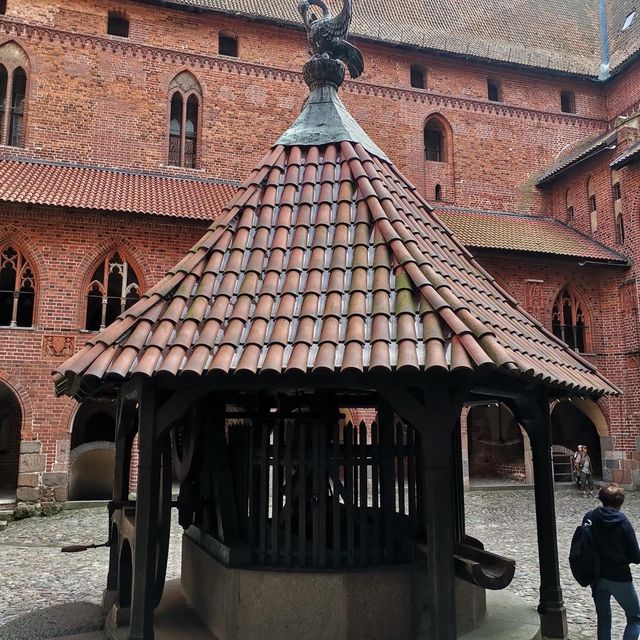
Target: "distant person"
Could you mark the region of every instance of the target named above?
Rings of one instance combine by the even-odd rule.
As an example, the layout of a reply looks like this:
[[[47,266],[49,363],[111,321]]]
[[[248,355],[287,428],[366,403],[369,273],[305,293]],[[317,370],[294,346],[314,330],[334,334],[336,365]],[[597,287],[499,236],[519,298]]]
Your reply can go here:
[[[572,472],[575,484],[577,489],[580,489],[580,469],[582,458],[582,453],[583,445],[579,444],[576,451],[573,453],[572,460]]]
[[[625,612],[627,623],[622,640],[638,640],[640,633],[640,605],[632,580],[629,563],[640,564],[640,550],[634,529],[628,519],[620,510],[625,498],[624,488],[617,484],[608,484],[601,487],[598,496],[603,505],[584,515],[583,524],[591,523],[594,540],[600,559],[600,569],[599,576],[591,586],[597,615],[597,640],[611,640],[611,595],[615,599]]]
[[[583,446],[580,464],[580,485],[584,496],[593,496],[594,485],[593,480],[593,470],[587,446]]]

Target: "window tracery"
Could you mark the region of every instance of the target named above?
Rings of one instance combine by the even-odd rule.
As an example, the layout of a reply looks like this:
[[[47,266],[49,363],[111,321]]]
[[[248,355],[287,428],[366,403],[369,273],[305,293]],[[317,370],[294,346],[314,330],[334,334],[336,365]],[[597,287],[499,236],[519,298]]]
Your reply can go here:
[[[192,168],[197,167],[197,162],[199,147],[198,141],[199,131],[200,105],[202,94],[199,83],[189,72],[182,72],[170,83],[170,107],[168,165]]]
[[[552,316],[552,328],[554,335],[563,341],[571,348],[579,352],[584,352],[590,350],[590,329],[588,321],[588,314],[584,304],[569,288],[564,287],[554,302]]]
[[[99,265],[94,272],[86,292],[87,300],[86,329],[94,331],[103,329],[110,324],[123,312],[140,299],[140,288],[139,279],[129,262],[117,251],[108,255]]]
[[[24,146],[25,134],[25,117],[27,90],[27,68],[28,60],[24,51],[14,42],[10,42],[0,47],[0,144],[18,147]]]
[[[33,325],[35,292],[35,273],[29,262],[18,248],[13,245],[9,244],[0,248],[0,326],[19,327],[29,327]]]

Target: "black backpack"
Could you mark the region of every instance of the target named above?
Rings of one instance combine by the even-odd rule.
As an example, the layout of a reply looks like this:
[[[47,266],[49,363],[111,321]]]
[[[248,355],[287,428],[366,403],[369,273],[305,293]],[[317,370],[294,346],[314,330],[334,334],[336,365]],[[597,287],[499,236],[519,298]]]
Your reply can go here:
[[[573,575],[576,580],[581,586],[586,587],[594,583],[600,575],[600,559],[593,529],[592,522],[589,518],[585,523],[577,527],[574,533],[571,544],[569,558],[570,567]]]

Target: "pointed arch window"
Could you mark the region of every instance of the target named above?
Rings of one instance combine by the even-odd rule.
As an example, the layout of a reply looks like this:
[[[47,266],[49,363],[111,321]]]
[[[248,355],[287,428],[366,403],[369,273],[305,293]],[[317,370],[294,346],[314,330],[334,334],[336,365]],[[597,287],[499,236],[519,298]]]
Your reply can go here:
[[[0,47],[0,144],[18,147],[24,146],[25,134],[25,116],[28,78],[27,70],[28,66],[28,59],[23,49],[14,42],[8,42]]]
[[[195,168],[198,163],[200,119],[202,92],[199,84],[193,75],[187,72],[183,72],[174,78],[170,85],[170,105],[168,165]]]
[[[587,185],[588,199],[588,204],[590,216],[590,220],[591,232],[594,233],[596,232],[598,227],[597,206],[595,187],[595,182],[593,177],[589,177]]]
[[[588,321],[588,314],[583,302],[566,286],[560,293],[554,303],[552,315],[552,328],[554,335],[563,341],[571,348],[579,352],[584,352],[590,350],[590,329]]]
[[[35,274],[29,262],[17,247],[11,244],[0,247],[0,326],[19,327],[28,327],[33,326],[35,293]]]
[[[442,189],[440,184],[439,183],[435,185],[434,195],[435,197],[435,201],[442,201]]]
[[[623,207],[621,183],[620,182],[621,179],[619,171],[615,170],[612,173],[612,189],[614,204],[614,208],[616,239],[617,243],[624,244],[625,237],[623,213]]]
[[[444,130],[440,123],[436,119],[432,118],[425,123],[424,136],[425,158],[427,161],[440,162],[446,162],[445,143],[445,135]]]
[[[105,258],[96,269],[86,292],[87,300],[86,329],[94,331],[103,329],[110,324],[123,312],[140,299],[140,289],[139,278],[132,267],[120,252],[116,251]]]
[[[574,219],[574,209],[572,196],[569,188],[566,192],[565,205],[566,203],[566,224],[572,224]]]

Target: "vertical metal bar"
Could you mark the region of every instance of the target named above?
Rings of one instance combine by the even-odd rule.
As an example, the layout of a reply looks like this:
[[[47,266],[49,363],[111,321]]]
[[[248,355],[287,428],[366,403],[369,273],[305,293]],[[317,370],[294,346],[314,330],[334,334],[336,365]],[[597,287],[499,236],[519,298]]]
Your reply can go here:
[[[380,497],[380,461],[379,438],[379,425],[377,416],[376,421],[372,423],[371,430],[372,490],[373,535],[373,560],[374,564],[380,564],[381,538],[381,520]]]
[[[347,566],[352,567],[355,563],[355,557],[354,548],[355,544],[354,537],[354,515],[353,466],[353,443],[354,431],[352,423],[350,421],[345,428],[344,437],[346,448],[346,452],[344,468],[345,503],[346,507],[347,523]]]
[[[249,459],[248,482],[248,490],[249,494],[248,503],[249,516],[248,521],[248,541],[254,563],[257,559],[256,554],[256,525],[258,513],[258,498],[259,494],[256,491],[256,479],[257,475],[255,472],[256,458],[256,435],[258,427],[255,421],[251,421],[249,428],[249,446],[248,455]]]
[[[361,421],[359,427],[359,446],[360,496],[360,561],[362,566],[368,565],[368,528],[367,524],[368,512],[368,492],[367,453],[367,431],[365,423]]]
[[[281,498],[282,497],[281,488],[280,458],[281,438],[281,418],[275,418],[273,429],[273,448],[272,479],[271,516],[272,520],[271,525],[271,563],[276,567],[279,563],[279,534]]]
[[[290,419],[285,422],[285,467],[284,471],[285,483],[285,511],[286,515],[285,520],[285,566],[291,566],[292,560],[292,520],[294,511],[293,506],[292,475],[293,439],[293,423]]]
[[[308,425],[306,421],[301,421],[299,428],[299,468],[298,472],[299,502],[299,550],[298,567],[305,567],[307,562],[306,517],[307,496],[306,487],[306,449],[307,431]]]
[[[340,493],[339,488],[341,484],[340,475],[340,429],[338,421],[333,424],[332,433],[333,431],[332,463],[331,470],[333,482],[333,566],[337,568],[341,565],[341,553],[342,549],[341,538],[341,522]]]

